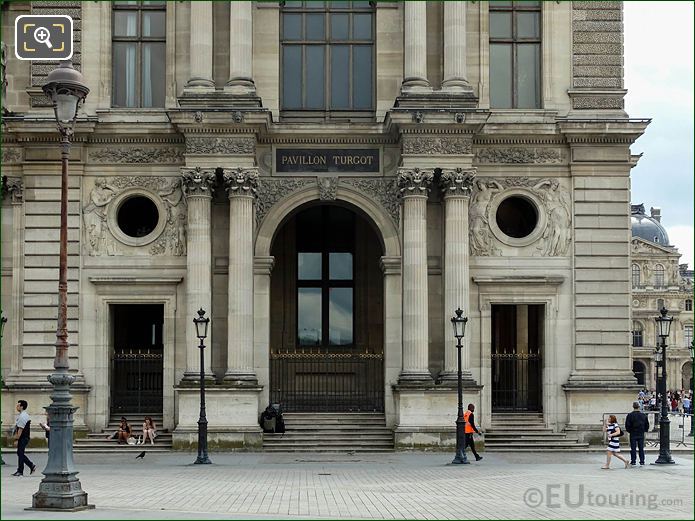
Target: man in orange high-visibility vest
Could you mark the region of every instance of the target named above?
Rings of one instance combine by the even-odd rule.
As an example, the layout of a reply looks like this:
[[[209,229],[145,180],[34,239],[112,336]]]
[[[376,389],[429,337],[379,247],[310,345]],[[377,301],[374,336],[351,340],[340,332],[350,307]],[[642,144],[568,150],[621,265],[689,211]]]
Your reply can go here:
[[[469,404],[467,409],[464,413],[465,431],[465,440],[464,449],[470,445],[471,450],[475,457],[476,461],[482,460],[482,456],[477,453],[474,444],[473,433],[481,434],[480,433],[475,424],[474,415],[474,404]]]

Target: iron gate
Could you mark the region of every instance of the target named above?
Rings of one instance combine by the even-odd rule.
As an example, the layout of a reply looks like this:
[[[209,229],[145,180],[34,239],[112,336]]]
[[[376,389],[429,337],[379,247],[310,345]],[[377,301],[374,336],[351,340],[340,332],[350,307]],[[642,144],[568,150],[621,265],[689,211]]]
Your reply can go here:
[[[354,412],[359,411],[384,412],[384,393],[383,354],[375,353],[339,353],[319,352],[305,353],[287,352],[285,353],[272,353],[270,357],[270,398],[272,403],[279,403],[285,412],[309,411],[314,412]]]
[[[542,361],[540,353],[492,353],[492,406],[495,411],[542,411],[541,395],[542,383]]]
[[[161,350],[152,350],[147,349],[133,349],[116,351],[113,356],[113,364],[112,401],[111,408],[112,412],[125,413],[149,413],[162,410],[163,402],[163,355]]]

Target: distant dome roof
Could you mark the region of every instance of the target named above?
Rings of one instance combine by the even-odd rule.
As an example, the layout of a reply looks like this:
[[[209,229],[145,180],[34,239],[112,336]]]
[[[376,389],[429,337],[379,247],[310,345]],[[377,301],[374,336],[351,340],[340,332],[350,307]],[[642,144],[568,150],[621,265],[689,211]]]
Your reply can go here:
[[[669,237],[664,227],[655,219],[645,214],[644,204],[631,205],[631,228],[633,237],[639,237],[650,242],[665,246],[670,246]]]

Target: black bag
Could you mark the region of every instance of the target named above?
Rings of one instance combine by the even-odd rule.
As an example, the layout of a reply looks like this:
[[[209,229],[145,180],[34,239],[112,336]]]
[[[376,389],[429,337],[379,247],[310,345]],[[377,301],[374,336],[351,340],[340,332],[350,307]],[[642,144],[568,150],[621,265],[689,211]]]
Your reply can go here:
[[[615,436],[617,437],[623,437],[625,433],[625,432],[622,428],[618,427],[618,428],[620,432],[620,433]]]

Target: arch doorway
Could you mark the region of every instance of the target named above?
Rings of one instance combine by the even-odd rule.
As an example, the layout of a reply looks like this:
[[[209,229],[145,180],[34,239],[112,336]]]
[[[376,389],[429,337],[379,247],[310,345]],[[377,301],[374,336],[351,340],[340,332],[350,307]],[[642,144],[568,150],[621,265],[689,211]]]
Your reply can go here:
[[[681,388],[683,389],[693,391],[693,366],[692,362],[687,362],[683,364],[681,371],[682,375],[682,384]]]
[[[270,402],[281,404],[284,411],[340,412],[353,411],[384,411],[383,332],[383,275],[380,269],[383,247],[370,222],[352,208],[335,204],[307,204],[291,214],[275,235],[271,252],[276,261],[271,276],[270,309]]]
[[[633,363],[633,372],[637,380],[637,383],[643,387],[645,386],[646,370],[645,364],[643,362],[635,360]]]

